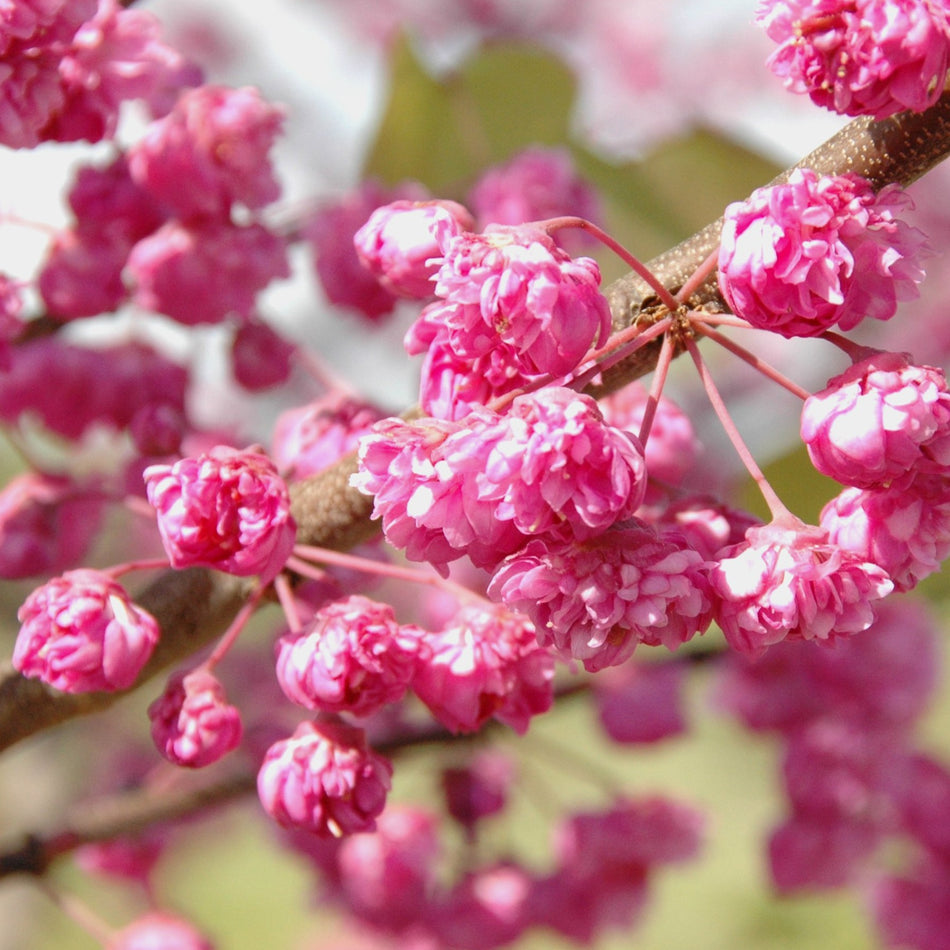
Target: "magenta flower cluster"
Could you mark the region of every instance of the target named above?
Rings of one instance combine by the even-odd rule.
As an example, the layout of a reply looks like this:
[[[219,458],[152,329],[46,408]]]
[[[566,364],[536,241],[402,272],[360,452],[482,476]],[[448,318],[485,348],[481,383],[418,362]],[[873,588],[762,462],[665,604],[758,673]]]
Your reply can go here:
[[[836,325],[843,330],[854,328],[865,316],[885,321],[894,315],[899,301],[915,298],[923,273],[919,262],[926,249],[925,235],[897,219],[910,202],[897,186],[888,186],[876,194],[867,181],[855,175],[820,176],[810,169],[795,169],[786,183],[759,188],[747,200],[727,206],[718,261],[720,289],[733,311],[757,328],[773,330],[787,337],[818,335]]]

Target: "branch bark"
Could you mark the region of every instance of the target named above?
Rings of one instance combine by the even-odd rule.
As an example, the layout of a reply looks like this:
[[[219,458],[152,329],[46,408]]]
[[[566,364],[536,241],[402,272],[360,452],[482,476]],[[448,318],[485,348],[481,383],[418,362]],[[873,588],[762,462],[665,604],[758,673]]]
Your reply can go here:
[[[793,167],[808,166],[823,174],[856,172],[870,179],[878,189],[891,182],[909,185],[950,154],[950,93],[946,92],[934,106],[922,114],[904,113],[886,120],[857,119]],[[198,569],[163,574],[136,599],[157,618],[162,630],[161,644],[135,687],[214,640],[226,629],[250,591],[249,582]],[[377,530],[371,519],[372,501],[348,486],[348,480],[356,465],[352,455],[328,470],[291,487],[299,542],[343,551],[373,535]],[[108,707],[121,693],[62,694],[35,680],[26,680],[7,664],[0,668],[0,751],[35,733],[75,717]],[[717,246],[722,222],[717,221],[648,263],[651,270],[670,288],[676,290]],[[605,289],[617,330],[631,325],[651,299],[652,291],[635,275],[627,275]],[[614,390],[654,368],[660,344],[643,349],[608,372],[598,393]],[[694,302],[717,303],[725,310],[713,276],[699,291]],[[775,180],[786,178],[791,168]]]

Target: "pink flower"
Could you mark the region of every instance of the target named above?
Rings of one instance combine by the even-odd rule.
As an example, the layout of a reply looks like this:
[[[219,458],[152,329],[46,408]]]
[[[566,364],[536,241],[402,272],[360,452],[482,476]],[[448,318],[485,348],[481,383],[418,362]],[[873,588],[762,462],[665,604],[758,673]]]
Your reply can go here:
[[[950,25],[945,4],[937,0],[825,0],[762,0],[755,17],[779,47],[770,57],[767,63],[791,91],[808,94],[814,102],[844,115],[870,115],[879,120],[906,109],[922,112],[936,102],[944,88],[950,51]]]
[[[828,533],[829,541],[882,568],[890,576],[896,591],[910,591],[923,579],[938,570],[943,561],[950,553],[950,493],[944,476],[920,476],[907,484],[878,489],[847,488],[824,507],[819,522]]]
[[[469,871],[430,907],[428,920],[439,946],[463,948],[498,948],[511,945],[536,921],[533,906],[535,879],[525,868],[511,862],[500,862]]]
[[[243,729],[239,710],[227,703],[223,686],[209,671],[200,668],[187,672],[176,673],[168,681],[164,693],[149,706],[148,713],[151,723],[151,734],[156,747],[166,759],[177,765],[192,768],[204,767],[217,761],[240,744]]]
[[[133,247],[127,261],[128,273],[135,284],[134,301],[141,308],[164,314],[185,325],[220,322],[231,312],[248,318],[254,310],[257,296],[272,281],[290,276],[285,240],[259,224],[234,225],[226,221],[202,220],[189,223],[170,221]]]
[[[813,463],[820,472],[844,484],[864,488],[884,487],[910,473],[946,471],[945,446],[950,447],[950,395],[944,375],[938,368],[912,365],[908,354],[876,353],[855,364],[843,374],[832,379],[825,390],[808,398],[802,409],[801,434]],[[937,449],[938,461],[933,458],[931,444]]]
[[[762,654],[768,646],[787,639],[830,640],[848,636],[867,629],[875,620],[874,603],[893,591],[894,585],[883,569],[833,542],[827,530],[787,519],[785,523],[777,521],[747,530],[745,543],[724,550],[709,576],[717,599],[716,618],[732,648],[755,657]]]
[[[426,189],[416,183],[406,182],[393,189],[386,189],[371,179],[338,201],[322,205],[304,225],[302,235],[312,249],[315,270],[328,300],[333,304],[351,308],[373,322],[393,312],[398,298],[359,259],[353,237],[378,207],[403,199],[413,202],[427,200]]]
[[[843,330],[851,329],[867,316],[886,321],[895,313],[898,301],[912,299],[924,274],[918,262],[927,249],[924,234],[897,219],[897,214],[909,207],[908,197],[896,186],[888,186],[876,195],[868,182],[854,174],[821,178],[809,169],[795,169],[787,183],[758,188],[747,200],[727,206],[719,256],[719,285],[732,310],[758,328],[773,330],[787,337],[818,335],[836,324]]]
[[[503,811],[516,777],[514,761],[506,754],[495,749],[486,749],[474,754],[465,766],[443,769],[441,780],[447,810],[454,820],[464,828],[470,840],[474,840],[476,826],[480,820]]]
[[[447,332],[440,332],[427,348],[420,376],[420,407],[430,416],[441,419],[461,420],[478,406],[487,405],[494,398],[525,386],[540,378],[537,374],[525,374],[518,352],[511,344],[501,343],[482,356],[473,358],[459,356],[451,347]]]
[[[11,479],[0,491],[0,577],[10,580],[64,571],[79,562],[97,533],[103,503],[94,490],[85,489],[67,479],[41,473],[25,473]]]
[[[273,430],[271,455],[288,481],[296,481],[323,470],[357,449],[361,436],[368,434],[374,424],[384,418],[384,413],[373,405],[335,392],[303,406],[284,411],[277,419]]]
[[[4,4],[0,14],[0,55],[2,62],[0,89],[0,143],[12,148],[32,148],[45,139],[44,128],[64,102],[65,95],[59,71],[61,62],[77,29],[96,12],[97,0],[16,0]]]
[[[508,557],[495,572],[488,589],[489,595],[514,610],[524,611],[532,620],[542,643],[555,647],[565,655],[582,661],[586,669],[592,672],[627,661],[638,644],[663,645],[672,650],[707,628],[713,615],[705,561],[675,534],[661,535],[642,522],[632,520],[585,542],[550,543],[542,539],[531,540],[524,548]]]
[[[446,629],[425,638],[431,654],[423,657],[412,684],[413,690],[441,723],[455,733],[476,732],[491,716],[505,723],[519,733],[525,733],[532,717],[549,709],[553,700],[552,683],[555,662],[547,649],[538,645],[534,629],[525,618],[494,607],[467,606],[462,608]]]
[[[525,149],[504,164],[494,166],[484,171],[469,193],[469,200],[481,229],[493,224],[515,226],[565,215],[575,216],[594,221],[600,218],[600,202],[594,189],[576,173],[570,153],[564,149],[534,147]],[[556,233],[553,238],[560,246],[571,246],[571,238],[575,245],[588,236],[585,232],[565,230]]]
[[[375,829],[377,818],[383,810],[391,783],[392,767],[389,761],[371,751],[366,745],[363,731],[355,727],[329,722],[302,722],[291,738],[276,742],[268,749],[258,774],[258,793],[264,809],[283,827],[306,829],[316,835],[338,837]]]
[[[283,110],[265,102],[256,89],[205,85],[181,94],[170,114],[152,123],[142,138],[128,150],[130,174],[139,185],[185,220],[204,216],[226,221],[235,203],[255,211],[274,201],[280,194],[280,187],[273,173],[269,153],[282,128]]]
[[[96,15],[79,28],[58,67],[65,93],[65,101],[44,131],[44,137],[58,141],[84,140],[94,142],[113,137],[118,122],[120,105],[127,100],[144,100],[155,115],[168,112],[181,87],[197,85],[201,80],[201,71],[160,40],[160,22],[151,14],[143,11],[123,9],[115,0],[100,0]]]
[[[121,153],[106,166],[83,165],[79,168],[68,194],[68,202],[77,222],[77,229],[84,233],[91,231],[101,234],[111,234],[117,232],[131,245],[156,230],[166,219],[167,213],[156,200],[132,180],[125,154]]]
[[[886,874],[875,883],[872,895],[872,909],[878,926],[887,945],[913,947],[922,950],[943,950],[950,927],[950,910],[946,896],[950,891],[950,866],[944,856],[928,853],[915,860],[909,869],[900,874]]]
[[[103,424],[122,429],[127,426],[143,407],[158,404],[167,405],[184,415],[185,390],[188,382],[187,371],[144,344],[131,343],[93,348],[77,346],[63,341],[57,335],[19,343],[12,351],[12,367],[0,375],[0,417],[14,423],[23,412],[33,411],[48,429],[69,439],[77,439],[93,425]],[[46,385],[49,378],[55,378],[56,386]]]
[[[277,643],[277,677],[281,688],[290,700],[311,709],[365,716],[402,698],[414,674],[420,647],[420,631],[410,627],[400,627],[390,606],[359,595],[325,605],[300,632],[286,635]]]
[[[448,240],[474,228],[474,221],[465,208],[453,201],[419,201],[399,200],[376,209],[354,236],[354,244],[360,260],[386,288],[398,295],[414,299],[427,299],[434,294],[434,276],[440,265],[444,246]]]
[[[268,324],[256,318],[242,320],[234,335],[231,348],[232,369],[235,380],[244,388],[253,392],[271,388],[287,381],[292,369],[291,362],[298,348],[279,334]]]
[[[160,911],[150,911],[114,935],[105,950],[186,950],[213,950],[213,945],[188,922]]]
[[[53,238],[37,280],[39,292],[49,313],[54,319],[67,320],[114,312],[128,298],[128,289],[122,279],[122,273],[130,251],[128,240],[121,234],[80,229],[59,231]]]
[[[477,566],[492,568],[506,555],[516,551],[527,536],[554,532],[582,539],[594,536],[621,518],[629,517],[642,501],[646,483],[642,451],[636,438],[606,425],[594,400],[565,388],[550,387],[515,398],[508,412],[503,415],[478,407],[461,424],[431,419],[412,424],[386,419],[360,445],[360,469],[351,482],[362,491],[375,496],[374,517],[382,517],[386,538],[413,560],[426,560],[443,569],[447,562],[466,553]]]
[[[432,307],[429,315],[447,327],[449,344],[460,357],[475,358],[482,356],[501,342],[512,344],[522,357],[525,372],[562,374],[572,371],[591,346],[603,344],[610,331],[610,313],[606,300],[599,290],[600,272],[596,263],[588,258],[572,259],[542,230],[529,226],[514,227],[490,226],[483,235],[465,233],[447,242],[434,290],[444,303]]]
[[[13,664],[24,676],[38,678],[54,688],[69,693],[122,690],[132,686],[158,641],[161,630],[151,615],[134,604],[121,586],[108,575],[91,569],[81,569],[68,572],[49,581],[31,593],[17,612],[21,625],[13,655]]]
[[[657,403],[653,420],[644,450],[647,469],[651,477],[671,485],[678,485],[697,463],[702,448],[689,417],[676,403],[662,395]],[[599,402],[605,419],[611,425],[638,435],[646,412],[649,392],[640,382],[633,382]]]
[[[286,486],[270,460],[257,452],[218,445],[209,452],[193,458],[182,459],[172,465],[164,464],[150,466],[144,473],[148,499],[157,512],[159,530],[172,567],[207,566],[239,576],[260,575],[263,583],[271,581],[282,568],[294,544],[296,527],[290,512],[290,501]]]
[[[375,833],[352,835],[341,840],[338,857],[339,886],[349,910],[358,918],[386,931],[399,931],[424,918],[436,884],[437,860],[441,851],[436,816],[432,813],[413,807],[390,805],[379,816]]]
[[[683,688],[685,671],[681,666],[668,663],[628,663],[603,671],[594,682],[594,699],[600,722],[607,736],[616,743],[653,743],[682,733],[687,729],[683,714]]]

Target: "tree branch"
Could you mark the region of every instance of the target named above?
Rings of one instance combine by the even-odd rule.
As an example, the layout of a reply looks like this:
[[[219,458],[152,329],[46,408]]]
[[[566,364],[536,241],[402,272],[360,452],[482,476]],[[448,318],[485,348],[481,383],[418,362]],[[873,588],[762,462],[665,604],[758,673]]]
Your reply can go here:
[[[893,181],[907,186],[950,154],[950,93],[946,93],[924,114],[903,113],[886,120],[857,119],[793,167],[806,166],[824,174],[854,171],[867,177],[879,188]],[[163,574],[136,599],[157,618],[163,632],[160,645],[136,686],[207,644],[222,633],[244,601],[251,586],[247,582],[208,571],[194,570]],[[300,543],[344,550],[376,533],[370,518],[372,500],[349,487],[348,480],[356,464],[352,455],[328,470],[291,487]],[[110,693],[66,695],[18,675],[8,664],[0,670],[0,750],[53,725],[110,706],[122,694]],[[722,223],[718,220],[648,264],[668,288],[676,290],[717,246]],[[652,291],[638,278],[628,274],[605,289],[617,330],[631,325],[651,301]],[[654,369],[660,343],[642,349],[607,372],[598,393],[614,390]],[[726,308],[712,276],[691,301]],[[792,169],[775,179],[784,180]]]

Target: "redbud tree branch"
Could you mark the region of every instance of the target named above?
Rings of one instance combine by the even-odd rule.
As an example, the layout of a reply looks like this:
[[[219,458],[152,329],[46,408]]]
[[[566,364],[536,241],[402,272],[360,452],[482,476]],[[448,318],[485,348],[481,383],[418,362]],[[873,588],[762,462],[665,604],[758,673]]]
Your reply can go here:
[[[822,174],[856,172],[870,179],[876,189],[893,182],[907,186],[943,160],[950,152],[950,93],[946,93],[926,113],[903,113],[885,120],[857,119],[793,167],[807,166]],[[164,573],[136,597],[139,603],[157,618],[163,634],[159,645],[136,686],[219,637],[250,593],[250,583],[201,569]],[[372,501],[349,486],[349,477],[356,467],[352,455],[328,470],[292,486],[293,512],[298,524],[298,542],[342,551],[374,535],[378,529],[370,520]],[[0,666],[0,751],[33,734],[72,718],[108,707],[120,693],[62,694],[35,680],[24,679],[7,664]],[[717,221],[648,263],[667,288],[675,291],[717,246],[722,222]],[[617,330],[632,325],[651,304],[652,292],[637,276],[627,275],[605,289]],[[647,346],[606,373],[598,393],[611,391],[654,369],[659,343]],[[691,300],[691,304],[703,303],[727,310],[712,277]],[[791,172],[791,168],[775,180],[780,182]]]

